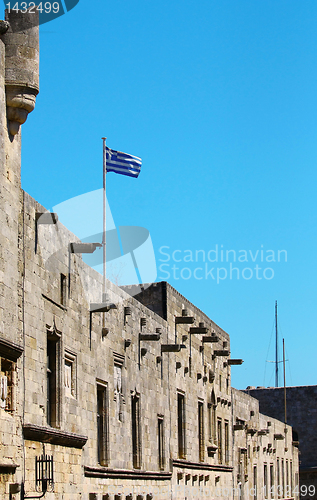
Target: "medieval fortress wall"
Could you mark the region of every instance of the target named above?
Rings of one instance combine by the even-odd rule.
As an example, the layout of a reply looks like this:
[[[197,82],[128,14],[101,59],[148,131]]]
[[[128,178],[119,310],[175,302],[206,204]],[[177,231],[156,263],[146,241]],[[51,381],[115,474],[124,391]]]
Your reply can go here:
[[[6,21],[0,21],[0,357],[1,364],[0,421],[0,498],[6,500],[36,495],[35,460],[43,454],[54,457],[54,484],[49,484],[44,498],[51,500],[127,500],[221,498],[278,498],[268,488],[282,483],[281,498],[298,498],[298,448],[291,438],[291,428],[278,421],[261,415],[255,398],[231,389],[231,366],[241,362],[230,358],[230,336],[166,282],[156,283],[135,294],[129,286],[123,289],[107,281],[107,301],[103,296],[102,277],[84,263],[80,254],[69,252],[69,244],[80,241],[52,215],[21,189],[21,127],[34,107],[39,87],[39,54],[38,27],[31,25],[28,15],[12,11]],[[288,495],[287,482],[294,488]],[[40,492],[43,484],[38,481],[37,487]]]

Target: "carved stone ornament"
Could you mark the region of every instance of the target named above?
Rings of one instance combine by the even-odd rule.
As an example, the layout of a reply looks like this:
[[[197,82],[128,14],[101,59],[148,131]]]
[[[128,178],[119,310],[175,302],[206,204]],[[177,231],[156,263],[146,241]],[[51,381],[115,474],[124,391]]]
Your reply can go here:
[[[31,89],[30,87],[26,87],[6,85],[6,96],[7,112],[8,126],[10,134],[14,136],[19,132],[20,125],[24,124],[27,118],[29,113],[33,111],[35,107],[36,97],[39,92],[35,89]]]
[[[0,35],[2,35],[6,33],[9,28],[9,22],[2,20],[0,20]]]
[[[62,332],[61,331],[57,329],[56,325],[55,318],[54,318],[52,326],[47,324],[46,327],[47,333],[47,337],[48,339],[56,342],[59,340],[60,340]]]

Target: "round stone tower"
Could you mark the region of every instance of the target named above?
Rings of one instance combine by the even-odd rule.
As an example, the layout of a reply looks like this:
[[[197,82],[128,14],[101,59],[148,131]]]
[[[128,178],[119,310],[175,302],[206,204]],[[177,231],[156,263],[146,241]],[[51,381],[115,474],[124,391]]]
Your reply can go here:
[[[29,113],[34,110],[36,98],[39,91],[39,35],[38,12],[30,12],[22,13],[11,10],[10,12],[6,11],[6,19],[9,23],[9,29],[3,36],[3,40],[5,44],[5,82],[7,114],[9,133],[13,136],[18,133],[20,125],[25,122]]]

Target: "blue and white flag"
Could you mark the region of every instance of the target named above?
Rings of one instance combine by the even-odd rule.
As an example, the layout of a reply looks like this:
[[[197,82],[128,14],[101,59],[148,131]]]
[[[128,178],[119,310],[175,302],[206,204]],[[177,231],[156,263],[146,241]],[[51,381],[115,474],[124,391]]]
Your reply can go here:
[[[120,174],[137,178],[140,172],[142,161],[140,158],[118,151],[113,150],[107,147],[106,148],[106,172],[114,172]]]

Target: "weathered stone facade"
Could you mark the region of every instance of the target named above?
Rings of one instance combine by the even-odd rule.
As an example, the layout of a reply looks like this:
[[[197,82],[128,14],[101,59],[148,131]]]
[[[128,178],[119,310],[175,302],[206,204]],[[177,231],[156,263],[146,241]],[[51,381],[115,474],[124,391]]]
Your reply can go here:
[[[238,472],[234,479],[234,486],[235,498],[247,498],[254,497],[257,489],[260,498],[289,498],[298,495],[298,466],[297,449],[298,443],[293,440],[291,427],[278,420],[259,413],[259,402],[240,391],[233,389],[233,421],[235,464],[238,464]]]
[[[297,387],[286,387],[286,411],[287,421],[293,428],[294,440],[299,442],[300,459],[299,472],[299,478],[301,494],[301,498],[306,498],[317,499],[317,386],[299,386]],[[285,415],[284,410],[284,388],[255,388],[249,387],[246,392],[256,398],[259,402],[261,412],[276,418],[283,420]]]
[[[289,463],[289,483],[295,485],[298,466],[297,448],[288,440],[292,430],[280,422],[269,419],[259,413],[256,401],[251,397],[231,389],[231,366],[241,361],[230,359],[230,337],[196,307],[166,283],[156,283],[134,297],[131,287],[122,289],[107,281],[107,303],[102,302],[102,277],[83,262],[80,254],[70,253],[70,243],[78,242],[78,238],[70,232],[20,187],[21,135],[20,126],[32,108],[29,104],[38,91],[38,29],[28,25],[27,16],[13,13],[9,20],[11,26],[0,22],[0,177],[0,354],[1,366],[0,421],[0,498],[6,500],[35,495],[35,459],[43,454],[54,457],[54,491],[49,487],[44,497],[49,500],[124,500],[230,498],[237,494],[237,488],[246,493],[246,482],[254,467],[258,467],[258,499],[266,498],[262,488],[265,462],[277,468],[277,458]],[[250,449],[242,482],[241,457],[249,445]],[[16,92],[12,98],[12,85]]]

